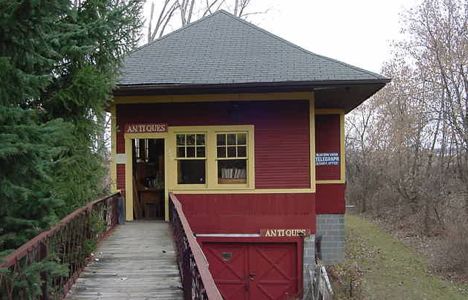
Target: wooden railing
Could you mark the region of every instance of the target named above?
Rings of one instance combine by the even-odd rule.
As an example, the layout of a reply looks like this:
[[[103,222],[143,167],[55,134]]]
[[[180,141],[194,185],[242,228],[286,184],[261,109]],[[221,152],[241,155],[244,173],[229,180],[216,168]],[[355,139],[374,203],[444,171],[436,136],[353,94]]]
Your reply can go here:
[[[0,261],[0,299],[60,299],[64,297],[86,264],[95,248],[97,242],[105,236],[118,224],[119,214],[119,207],[120,192],[110,196],[99,199],[71,213],[50,229],[40,234]],[[59,273],[57,269],[63,269]]]
[[[222,297],[208,268],[208,263],[204,254],[195,237],[183,212],[181,203],[178,200],[175,195],[170,193],[170,220],[176,246],[178,264],[181,276],[185,299],[198,299],[221,300]]]

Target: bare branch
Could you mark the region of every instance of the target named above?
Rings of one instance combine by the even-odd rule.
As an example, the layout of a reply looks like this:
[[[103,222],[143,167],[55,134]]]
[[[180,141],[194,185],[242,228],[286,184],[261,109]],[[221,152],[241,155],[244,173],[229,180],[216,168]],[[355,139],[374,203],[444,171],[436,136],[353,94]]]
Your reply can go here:
[[[173,0],[164,0],[163,6],[159,12],[158,19],[153,29],[152,23],[154,18],[154,9],[155,5],[152,1],[150,18],[148,30],[148,42],[152,41],[158,36],[162,36],[164,33],[167,25],[171,19],[177,7],[177,2]]]

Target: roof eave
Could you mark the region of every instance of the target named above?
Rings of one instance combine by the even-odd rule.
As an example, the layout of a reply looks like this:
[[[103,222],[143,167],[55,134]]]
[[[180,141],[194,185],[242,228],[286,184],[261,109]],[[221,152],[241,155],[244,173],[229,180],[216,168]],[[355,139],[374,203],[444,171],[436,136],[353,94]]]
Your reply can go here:
[[[280,89],[285,87],[294,88],[304,88],[311,89],[325,87],[374,84],[384,84],[388,83],[392,80],[388,78],[381,78],[377,79],[353,80],[336,80],[314,81],[296,81],[274,82],[257,82],[235,83],[205,84],[199,84],[187,83],[181,84],[177,83],[173,84],[153,84],[149,83],[139,84],[118,84],[112,93],[117,96],[141,94],[145,94],[157,92],[164,92],[161,94],[170,94],[176,91],[188,91],[186,90],[198,91],[203,90],[203,92],[210,91],[217,92],[226,89],[242,89],[261,88]]]
[[[271,82],[257,83],[259,82],[247,83],[219,84],[150,84],[118,85],[114,92],[114,96],[166,95],[197,94],[248,93],[287,92],[310,91],[315,91],[316,108],[332,108],[343,109],[347,113],[359,105],[378,91],[392,80],[388,78],[379,78],[381,79],[357,80],[339,80],[317,81],[309,81]]]

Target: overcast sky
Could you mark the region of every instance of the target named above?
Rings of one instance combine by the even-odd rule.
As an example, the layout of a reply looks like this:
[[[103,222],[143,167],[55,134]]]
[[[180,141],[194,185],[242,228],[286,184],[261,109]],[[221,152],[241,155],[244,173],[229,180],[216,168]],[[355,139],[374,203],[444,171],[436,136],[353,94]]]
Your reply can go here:
[[[271,8],[267,14],[260,16],[252,16],[251,20],[258,25],[310,51],[337,59],[372,71],[379,72],[383,62],[390,57],[390,41],[399,38],[401,25],[400,14],[403,10],[411,7],[420,1],[414,0],[253,0],[262,9],[271,4]]]
[[[252,4],[249,11],[264,11],[268,9],[268,13],[249,16],[247,20],[285,39],[313,52],[346,62],[353,65],[376,72],[380,72],[382,64],[385,60],[390,59],[391,41],[399,38],[401,25],[400,18],[400,12],[417,4],[420,0],[251,0]],[[149,4],[145,12],[149,15]]]

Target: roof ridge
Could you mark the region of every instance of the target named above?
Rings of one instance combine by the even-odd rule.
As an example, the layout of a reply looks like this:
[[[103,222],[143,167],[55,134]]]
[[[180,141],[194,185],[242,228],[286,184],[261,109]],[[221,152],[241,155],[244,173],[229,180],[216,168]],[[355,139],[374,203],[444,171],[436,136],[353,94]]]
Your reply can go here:
[[[181,31],[208,19],[220,13],[223,13],[227,15],[231,14],[226,11],[222,9],[217,11],[213,13],[205,16],[199,19],[179,28],[160,37],[150,42],[136,48],[127,54],[129,55],[134,53],[155,43],[165,39],[168,37],[173,35]]]
[[[351,68],[355,70],[372,76],[378,79],[384,79],[387,78],[377,73],[372,72],[356,66],[319,54],[313,52],[295,44],[283,38],[264,29],[243,19],[223,10],[217,11],[218,12],[222,12],[233,19],[238,21],[249,26],[254,29],[262,33],[274,38],[291,46],[299,50],[305,52],[303,53],[314,55],[333,62],[338,63],[344,66]]]

